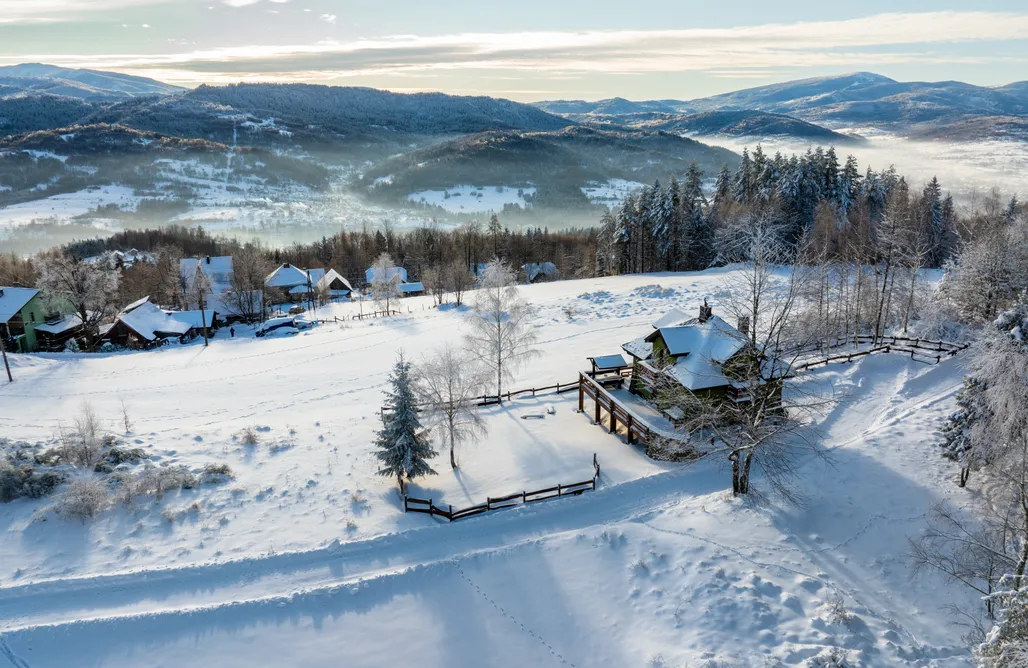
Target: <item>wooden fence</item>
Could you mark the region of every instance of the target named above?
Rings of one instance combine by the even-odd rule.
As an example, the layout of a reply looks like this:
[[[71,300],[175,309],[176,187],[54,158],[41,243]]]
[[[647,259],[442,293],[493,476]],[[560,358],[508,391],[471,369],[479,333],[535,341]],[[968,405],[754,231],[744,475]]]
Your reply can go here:
[[[537,393],[554,392],[558,394],[579,390],[581,380],[566,383],[558,383],[554,385],[510,391],[497,395],[485,395],[476,398],[476,406],[486,406],[499,404],[504,397],[508,402],[515,397],[528,394],[535,397]],[[599,382],[616,379],[630,377],[632,372],[630,368],[618,373],[600,377]],[[590,373],[585,373],[585,377],[591,377]]]
[[[421,513],[441,517],[451,522],[495,510],[500,510],[571,495],[579,495],[586,491],[594,491],[601,472],[596,453],[593,457],[594,476],[588,480],[567,485],[559,484],[553,487],[532,491],[524,491],[499,497],[487,497],[486,503],[455,510],[451,504],[444,508],[435,505],[432,499],[420,499],[408,496],[403,491],[405,512]]]
[[[585,413],[585,401],[587,397],[594,401],[594,420],[595,424],[601,424],[601,411],[607,411],[609,418],[609,429],[610,433],[616,433],[619,424],[625,425],[628,443],[632,444],[636,442],[649,445],[653,431],[642,419],[636,416],[621,404],[596,380],[585,374],[581,374],[579,385],[579,412]]]
[[[876,353],[897,353],[908,354],[912,360],[928,364],[937,364],[946,358],[951,357],[968,348],[968,344],[958,344],[950,342],[895,336],[878,337],[871,335],[855,335],[849,339],[843,340],[833,346],[858,345],[863,343],[878,344],[871,348],[827,357],[796,366],[793,371],[800,372],[824,364],[835,362],[848,363],[859,357]]]
[[[362,320],[368,318],[375,318],[379,317],[401,315],[400,311],[390,309],[390,310],[379,311],[364,313],[352,314],[350,319]]]

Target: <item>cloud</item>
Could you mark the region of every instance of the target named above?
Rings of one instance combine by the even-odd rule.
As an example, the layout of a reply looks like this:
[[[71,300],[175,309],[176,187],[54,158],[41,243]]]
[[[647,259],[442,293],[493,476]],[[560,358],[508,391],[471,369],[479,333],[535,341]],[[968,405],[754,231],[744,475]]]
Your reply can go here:
[[[0,23],[45,22],[61,20],[66,21],[68,17],[90,12],[166,3],[169,0],[0,0]]]
[[[323,21],[331,24],[335,24],[337,20],[337,15],[333,14],[323,14],[318,18]]]
[[[704,71],[720,77],[744,77],[756,72],[793,68],[833,66],[866,68],[897,63],[982,63],[1023,62],[1018,56],[969,55],[966,49],[954,53],[951,43],[1028,40],[1028,12],[939,12],[883,14],[848,20],[770,24],[727,28],[671,30],[547,31],[508,33],[465,33],[435,36],[399,35],[383,38],[290,45],[261,44],[158,55],[121,55],[66,57],[32,56],[37,59],[61,64],[116,69],[163,77],[171,81],[221,81],[255,78],[266,80],[304,80],[448,70],[514,70],[557,76],[572,73],[610,73],[637,74],[663,72]],[[226,0],[237,3],[255,0]]]

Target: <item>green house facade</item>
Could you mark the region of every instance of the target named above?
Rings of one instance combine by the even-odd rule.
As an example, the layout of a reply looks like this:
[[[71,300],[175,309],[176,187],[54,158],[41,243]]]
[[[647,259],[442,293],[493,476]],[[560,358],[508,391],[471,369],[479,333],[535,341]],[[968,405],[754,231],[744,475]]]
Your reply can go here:
[[[37,348],[36,327],[46,323],[44,304],[39,290],[32,288],[0,287],[0,335],[4,340],[5,347],[12,352],[34,352]]]

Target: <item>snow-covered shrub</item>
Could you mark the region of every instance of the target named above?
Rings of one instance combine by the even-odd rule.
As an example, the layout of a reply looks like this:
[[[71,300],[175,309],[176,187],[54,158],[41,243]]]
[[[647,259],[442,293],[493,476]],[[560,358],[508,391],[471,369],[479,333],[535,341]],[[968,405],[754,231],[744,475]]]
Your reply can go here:
[[[118,479],[121,484],[121,500],[126,503],[138,496],[154,496],[159,497],[169,491],[184,489],[190,489],[196,486],[197,478],[185,466],[177,465],[155,466],[148,462],[143,469],[134,473],[119,475]]]
[[[225,482],[235,477],[231,467],[224,463],[218,463],[216,464],[208,464],[203,469],[200,478],[200,482],[204,484],[216,484]]]
[[[654,434],[648,443],[647,450],[648,457],[660,461],[688,461],[698,457],[699,453],[689,441],[683,438],[672,438]]]
[[[851,668],[848,662],[848,651],[839,647],[836,647],[823,651],[816,656],[811,658],[806,664],[807,668]]]
[[[72,338],[65,344],[64,348],[64,352],[73,353],[77,353],[81,352],[81,350],[77,340]]]
[[[830,596],[821,607],[820,614],[822,618],[830,624],[845,624],[849,622],[851,618],[850,612],[846,609],[842,596],[837,593]]]
[[[239,438],[245,445],[256,445],[260,443],[261,439],[260,435],[255,427],[251,425],[248,425],[239,432]]]
[[[21,497],[40,498],[50,495],[53,491],[64,479],[60,473],[49,471],[40,472],[27,465],[17,465],[5,459],[0,459],[0,502],[8,502]]]
[[[983,642],[975,651],[976,664],[982,668],[1025,668],[1028,664],[1028,590],[1023,587],[1019,590],[1006,587],[991,597],[996,603],[999,610],[998,620]],[[1008,585],[1011,578],[1006,578],[1003,583]]]
[[[68,519],[79,519],[84,520],[93,518],[105,510],[110,504],[111,499],[107,482],[100,478],[90,476],[72,480],[58,497],[54,505],[54,509],[59,516]]]
[[[99,352],[104,353],[111,353],[115,352],[120,348],[108,341],[103,343],[99,348]]]

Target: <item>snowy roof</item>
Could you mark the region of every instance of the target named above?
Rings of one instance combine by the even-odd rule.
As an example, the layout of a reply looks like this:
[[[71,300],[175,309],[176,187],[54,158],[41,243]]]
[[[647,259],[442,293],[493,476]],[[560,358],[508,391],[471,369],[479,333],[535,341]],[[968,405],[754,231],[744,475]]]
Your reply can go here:
[[[693,354],[689,354],[678,359],[675,364],[665,369],[665,373],[674,378],[686,388],[694,391],[730,385],[731,381],[724,374],[721,364],[709,358]]]
[[[387,276],[382,277],[382,280],[395,280],[398,276],[401,283],[406,283],[408,280],[407,270],[402,267],[393,267]],[[371,266],[366,272],[366,282],[370,284],[376,281],[377,275],[377,268]]]
[[[195,277],[198,265],[202,270],[207,279],[213,293],[217,294],[227,292],[232,289],[233,261],[232,256],[219,256],[221,257],[184,258],[180,259],[180,274],[186,286],[187,291],[191,289],[192,283]]]
[[[747,339],[734,327],[719,317],[712,316],[702,323],[697,319],[680,326],[660,328],[646,338],[651,343],[659,337],[663,339],[669,354],[673,357],[687,354],[701,356],[720,363],[725,362],[745,346]]]
[[[189,324],[172,318],[153,303],[147,301],[128,312],[124,312],[118,317],[121,323],[148,341],[152,341],[162,336],[177,335],[185,334],[191,328]]]
[[[552,277],[557,276],[558,272],[556,265],[551,262],[544,262],[542,263],[531,263],[523,265],[522,270],[525,272],[529,282],[534,282],[539,276]]]
[[[269,287],[284,288],[291,288],[297,286],[307,286],[309,278],[308,273],[303,270],[288,263],[285,263],[280,266],[265,279],[265,285]]]
[[[213,320],[216,312],[208,309],[203,310],[189,311],[164,311],[170,318],[176,321],[181,322],[187,325],[191,328],[199,329],[206,325],[207,328],[212,328]]]
[[[680,325],[690,320],[692,318],[676,308],[672,310],[653,323],[653,329],[659,329],[663,327],[668,327]]]
[[[310,278],[311,285],[317,285],[320,281],[326,274],[326,269],[323,268],[307,269],[306,272]]]
[[[306,284],[291,287],[288,291],[289,294],[306,294],[310,291]]]
[[[345,290],[352,292],[352,287],[348,280],[333,269],[329,269],[319,280],[317,284],[319,288],[327,286],[330,287],[335,283],[339,282],[341,285],[345,286]],[[341,288],[336,288],[334,289],[338,290]]]
[[[627,366],[627,363],[623,356],[619,354],[602,356],[592,358],[593,362],[598,370],[602,370],[615,369]]]
[[[61,334],[79,327],[83,325],[81,317],[77,314],[68,314],[59,320],[36,326],[36,331],[56,335]]]
[[[423,283],[419,282],[412,283],[404,283],[397,286],[401,293],[424,292],[425,290]]]
[[[652,343],[648,342],[645,336],[639,339],[623,344],[622,347],[628,354],[635,358],[643,360],[649,359],[652,354]]]
[[[149,295],[133,302],[126,306],[122,310],[122,314],[128,313],[145,304],[149,302]]]
[[[0,287],[0,322],[5,323],[15,316],[33,298],[39,293],[39,290],[32,288]]]

